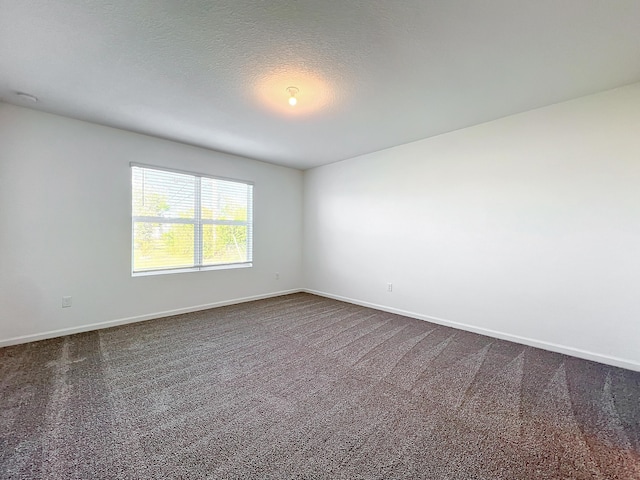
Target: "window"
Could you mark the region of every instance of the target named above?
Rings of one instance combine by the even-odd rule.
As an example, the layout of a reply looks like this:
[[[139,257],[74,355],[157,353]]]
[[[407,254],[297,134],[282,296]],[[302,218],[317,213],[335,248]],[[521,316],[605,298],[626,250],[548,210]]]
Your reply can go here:
[[[230,267],[251,266],[252,258],[252,227],[253,185],[248,182],[223,179],[197,174],[161,169],[132,163],[132,274],[201,270],[224,266]]]

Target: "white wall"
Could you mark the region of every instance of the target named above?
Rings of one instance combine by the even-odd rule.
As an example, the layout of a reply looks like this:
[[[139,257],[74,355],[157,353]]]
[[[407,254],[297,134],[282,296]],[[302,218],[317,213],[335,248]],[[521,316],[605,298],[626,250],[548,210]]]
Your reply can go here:
[[[640,83],[627,87],[571,101],[318,168],[305,172],[304,246],[306,286],[313,291],[387,309],[405,311],[419,318],[436,317],[441,323],[456,322],[472,330],[640,370]],[[393,293],[386,293],[386,282],[393,282]]]
[[[171,142],[0,103],[0,345],[50,336],[54,330],[77,331],[95,323],[149,318],[174,310],[181,311],[247,297],[261,296],[299,288],[301,284],[302,212],[302,172]],[[140,162],[247,180],[254,181],[254,267],[250,268],[131,278],[130,161]],[[62,295],[73,296],[73,307],[61,309]],[[280,272],[280,280],[275,280],[275,271]]]

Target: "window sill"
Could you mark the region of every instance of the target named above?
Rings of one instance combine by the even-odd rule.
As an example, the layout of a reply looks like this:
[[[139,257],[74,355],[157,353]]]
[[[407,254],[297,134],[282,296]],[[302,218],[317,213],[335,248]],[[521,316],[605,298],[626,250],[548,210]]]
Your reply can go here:
[[[209,266],[188,268],[180,268],[161,270],[146,271],[136,272],[132,272],[132,277],[141,277],[172,274],[183,273],[188,273],[218,270],[227,270],[234,269],[251,268],[253,265],[252,261],[247,263],[229,264]]]

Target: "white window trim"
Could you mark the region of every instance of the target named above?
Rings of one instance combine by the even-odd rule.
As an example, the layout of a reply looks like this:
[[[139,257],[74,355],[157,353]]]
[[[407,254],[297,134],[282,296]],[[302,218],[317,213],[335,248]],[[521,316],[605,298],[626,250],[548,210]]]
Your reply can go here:
[[[243,268],[253,267],[253,189],[251,189],[251,195],[248,201],[251,207],[247,212],[247,221],[200,219],[194,220],[200,216],[201,203],[197,200],[193,219],[170,217],[138,216],[131,216],[131,273],[132,277],[150,276],[157,275]],[[194,225],[194,257],[197,261],[197,265],[190,267],[160,268],[162,269],[134,271],[134,249],[133,244],[135,222],[164,223],[178,223]],[[247,245],[247,256],[250,260],[246,262],[228,263],[212,265],[202,265],[202,259],[200,227],[205,224],[216,225],[238,225],[247,227],[247,235],[251,240]],[[130,172],[132,172],[132,167],[136,167],[181,174],[201,178],[207,178],[244,184],[254,187],[254,182],[228,177],[217,176],[190,171],[171,168],[134,162],[130,162]],[[196,191],[193,198],[201,198],[199,193],[201,182],[196,182]],[[130,204],[133,205],[133,197]]]

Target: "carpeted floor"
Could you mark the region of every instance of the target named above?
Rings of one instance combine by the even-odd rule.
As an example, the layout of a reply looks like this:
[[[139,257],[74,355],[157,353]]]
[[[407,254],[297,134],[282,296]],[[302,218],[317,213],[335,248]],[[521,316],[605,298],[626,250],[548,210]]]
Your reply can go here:
[[[95,479],[290,479],[640,479],[640,374],[306,294],[297,294],[18,346],[0,349],[0,479]]]

